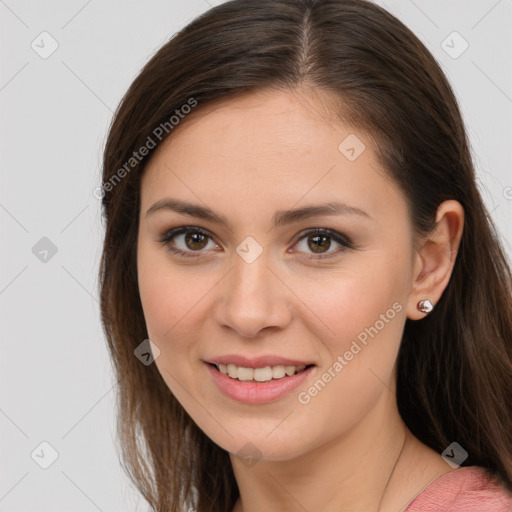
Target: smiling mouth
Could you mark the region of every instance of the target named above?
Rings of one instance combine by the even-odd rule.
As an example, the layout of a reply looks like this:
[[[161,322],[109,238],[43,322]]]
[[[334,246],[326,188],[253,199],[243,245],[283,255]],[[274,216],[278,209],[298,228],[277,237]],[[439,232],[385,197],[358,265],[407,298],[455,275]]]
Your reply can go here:
[[[281,379],[299,374],[311,367],[316,365],[312,364],[297,366],[288,366],[282,365],[268,366],[257,368],[240,367],[233,364],[221,364],[207,363],[211,366],[224,375],[234,380],[252,382],[268,382]]]

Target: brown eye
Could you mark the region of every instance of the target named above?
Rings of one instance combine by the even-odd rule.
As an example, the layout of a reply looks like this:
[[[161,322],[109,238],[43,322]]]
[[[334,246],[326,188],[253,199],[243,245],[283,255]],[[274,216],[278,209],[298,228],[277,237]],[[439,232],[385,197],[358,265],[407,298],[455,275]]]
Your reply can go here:
[[[200,256],[203,251],[211,240],[214,249],[218,245],[214,243],[210,234],[201,228],[190,226],[175,228],[169,232],[159,241],[164,244],[170,252],[181,255],[183,257],[195,257]],[[183,240],[179,238],[183,236]]]
[[[313,252],[318,253],[322,253],[328,250],[331,246],[330,237],[325,235],[311,235],[307,237],[308,246]]]
[[[296,244],[299,248],[300,252],[307,252],[316,254],[319,256],[311,256],[314,258],[328,257],[354,248],[350,240],[342,235],[333,231],[319,228],[317,228],[303,235]],[[333,242],[340,247],[336,250],[330,251]]]
[[[192,232],[194,233],[189,233],[185,234],[185,239],[184,237],[185,244],[189,249],[194,250],[203,249],[207,244],[208,240],[207,236],[200,233],[196,233]]]

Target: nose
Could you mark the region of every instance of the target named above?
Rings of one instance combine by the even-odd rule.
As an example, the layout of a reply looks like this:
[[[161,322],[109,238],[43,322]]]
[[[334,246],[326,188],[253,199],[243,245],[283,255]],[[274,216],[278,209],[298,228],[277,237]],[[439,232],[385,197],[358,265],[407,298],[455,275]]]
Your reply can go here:
[[[215,310],[216,322],[224,328],[228,327],[242,337],[251,338],[257,337],[264,330],[284,329],[290,322],[292,317],[290,302],[291,293],[274,268],[270,267],[268,260],[262,253],[255,261],[249,263],[234,254],[233,267],[224,279],[224,286],[219,288],[219,292],[222,296],[219,301]]]

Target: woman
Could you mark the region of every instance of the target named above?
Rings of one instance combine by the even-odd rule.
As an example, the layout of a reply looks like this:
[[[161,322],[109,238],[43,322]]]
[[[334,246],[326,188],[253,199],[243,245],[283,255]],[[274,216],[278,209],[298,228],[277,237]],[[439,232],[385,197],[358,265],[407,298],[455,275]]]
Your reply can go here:
[[[512,510],[512,285],[511,269],[478,191],[465,130],[453,91],[430,52],[401,22],[381,8],[365,0],[233,0],[208,11],[178,33],[154,55],[129,88],[114,117],[104,152],[103,203],[106,231],[100,273],[102,319],[119,384],[119,433],[126,470],[155,511],[331,511]]]

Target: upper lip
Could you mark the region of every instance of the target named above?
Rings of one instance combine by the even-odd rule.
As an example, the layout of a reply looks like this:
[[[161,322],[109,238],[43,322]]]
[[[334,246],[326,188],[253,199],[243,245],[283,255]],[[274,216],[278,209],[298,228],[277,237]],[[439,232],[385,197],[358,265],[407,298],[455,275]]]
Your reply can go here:
[[[250,358],[237,354],[233,354],[231,355],[225,355],[216,357],[206,360],[206,362],[218,365],[221,364],[232,364],[239,367],[254,368],[260,368],[268,366],[276,366],[280,365],[289,366],[307,366],[315,363],[308,361],[303,361],[296,359],[291,359],[275,355],[264,355]]]

